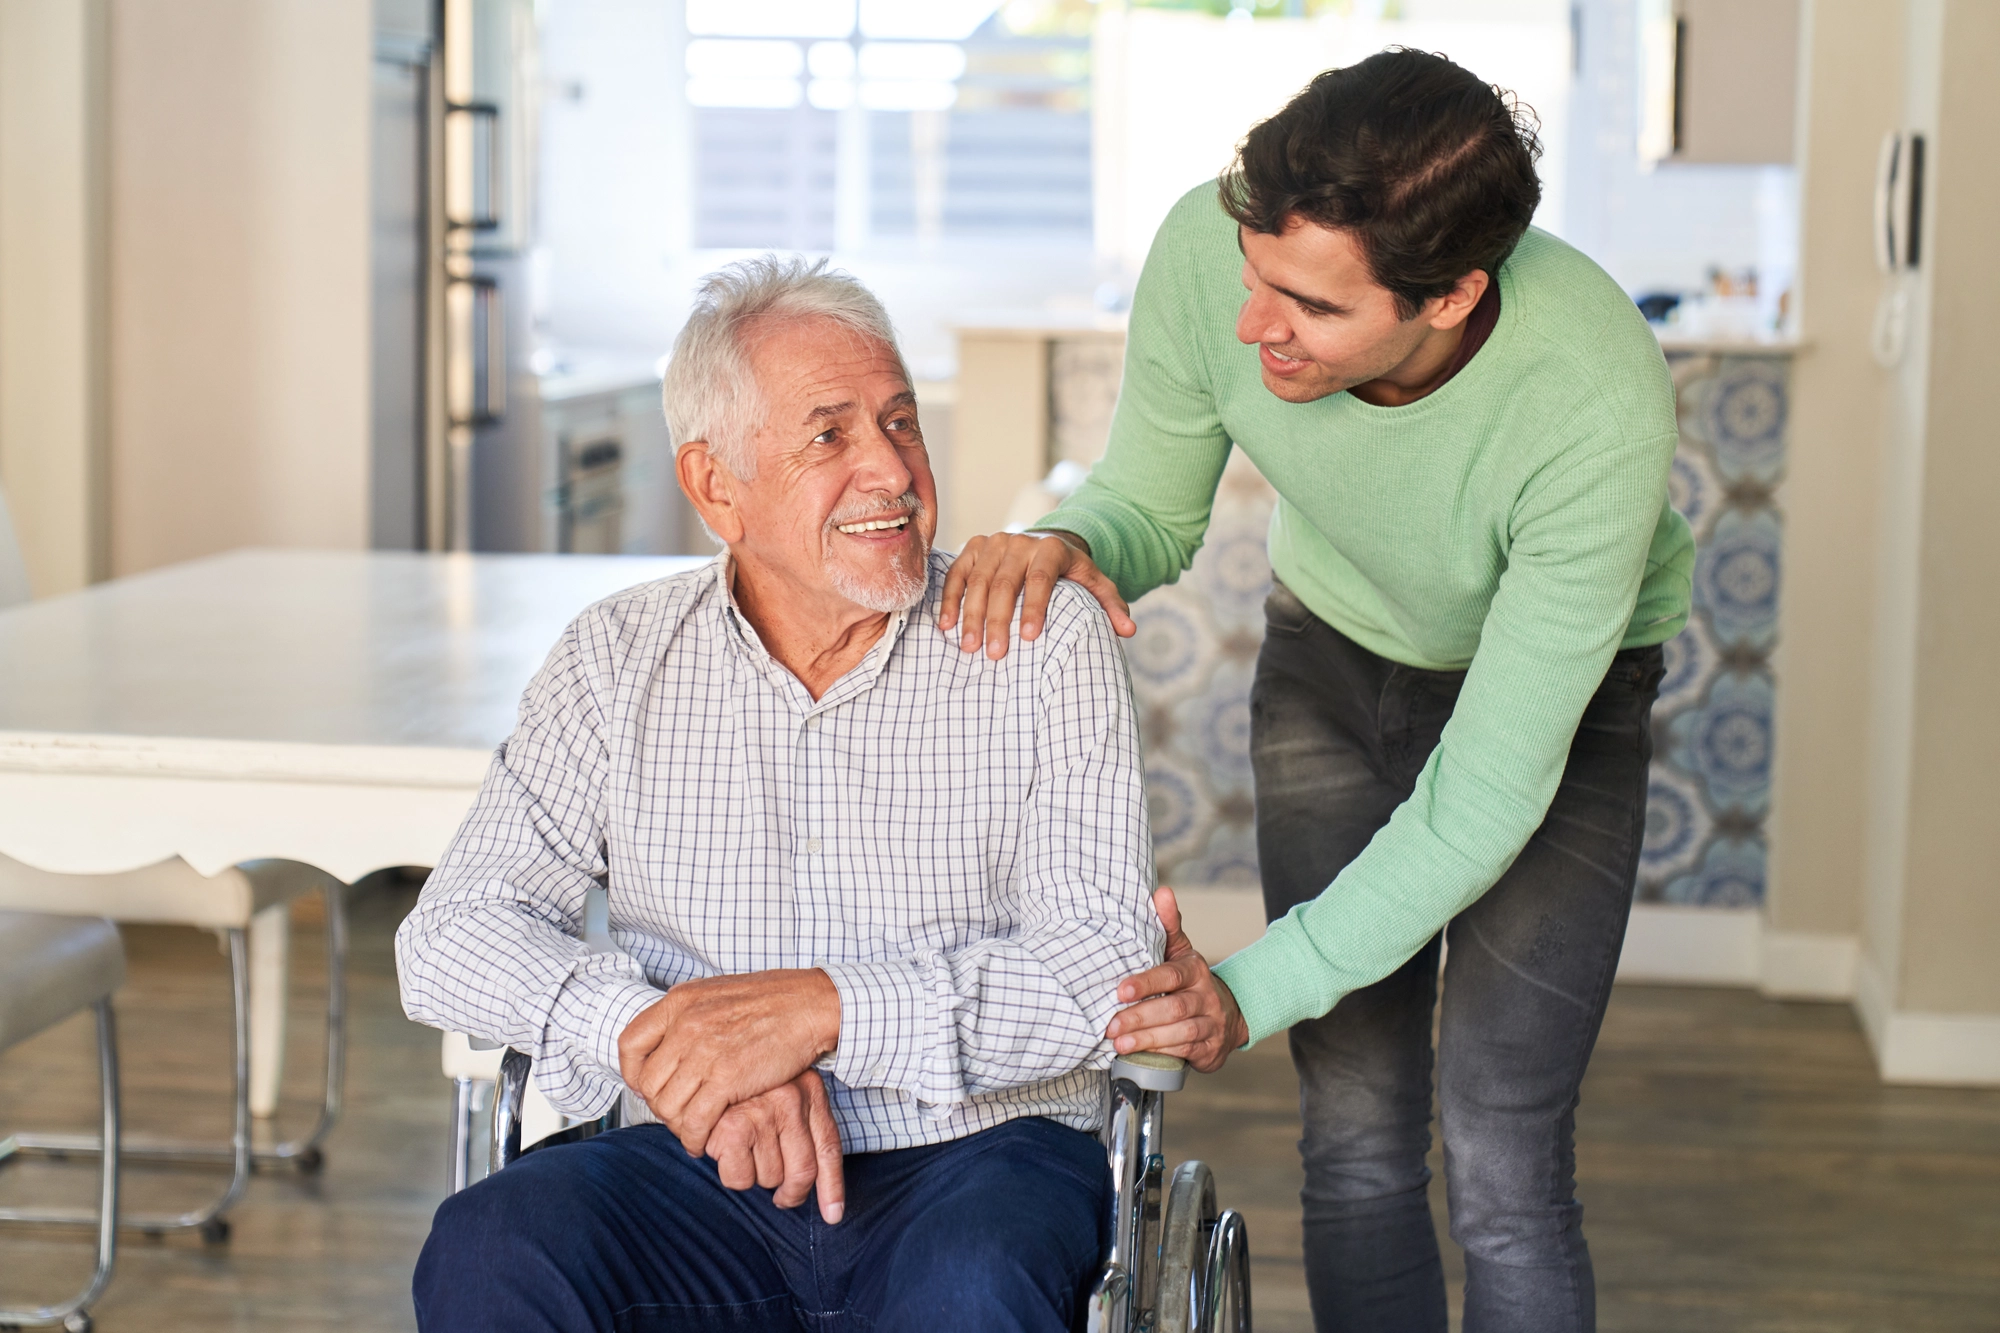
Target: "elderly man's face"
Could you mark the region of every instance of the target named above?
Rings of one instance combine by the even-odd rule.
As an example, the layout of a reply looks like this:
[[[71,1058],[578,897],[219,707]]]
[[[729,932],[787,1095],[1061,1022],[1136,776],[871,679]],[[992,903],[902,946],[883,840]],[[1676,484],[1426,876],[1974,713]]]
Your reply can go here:
[[[918,423],[914,396],[891,347],[820,318],[757,329],[746,351],[768,407],[765,424],[753,441],[757,476],[735,487],[744,530],[737,553],[806,595],[833,594],[873,611],[901,610],[921,599],[927,580],[927,558],[936,527],[936,490]]]

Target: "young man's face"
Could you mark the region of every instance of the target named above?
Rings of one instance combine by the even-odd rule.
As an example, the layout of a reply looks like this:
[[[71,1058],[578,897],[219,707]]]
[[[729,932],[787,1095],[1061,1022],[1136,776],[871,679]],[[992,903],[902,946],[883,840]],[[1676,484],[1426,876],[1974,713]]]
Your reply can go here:
[[[1275,396],[1292,403],[1309,402],[1388,376],[1412,357],[1434,331],[1431,320],[1439,301],[1428,302],[1407,320],[1399,317],[1392,294],[1374,281],[1361,250],[1349,232],[1327,228],[1293,217],[1276,236],[1239,227],[1239,243],[1244,255],[1242,282],[1250,294],[1239,314],[1235,332],[1242,343],[1257,345],[1263,383]]]

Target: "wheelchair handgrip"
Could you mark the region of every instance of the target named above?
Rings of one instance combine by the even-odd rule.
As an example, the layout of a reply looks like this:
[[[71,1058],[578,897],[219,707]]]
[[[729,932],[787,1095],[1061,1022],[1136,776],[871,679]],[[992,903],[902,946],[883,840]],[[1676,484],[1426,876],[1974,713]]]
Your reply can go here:
[[[1186,1080],[1186,1062],[1178,1057],[1150,1051],[1138,1051],[1114,1057],[1110,1071],[1113,1078],[1126,1079],[1142,1090],[1164,1092],[1180,1091]]]

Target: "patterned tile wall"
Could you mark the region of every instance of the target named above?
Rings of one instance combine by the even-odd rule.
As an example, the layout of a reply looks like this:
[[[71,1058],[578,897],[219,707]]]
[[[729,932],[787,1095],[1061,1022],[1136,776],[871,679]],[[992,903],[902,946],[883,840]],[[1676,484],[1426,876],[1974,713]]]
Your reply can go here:
[[[1774,691],[1771,657],[1776,638],[1782,530],[1777,491],[1785,466],[1790,361],[1781,356],[1669,355],[1677,390],[1680,439],[1671,480],[1673,504],[1688,518],[1697,542],[1693,614],[1686,632],[1667,645],[1667,672],[1654,713],[1655,753],[1637,895],[1640,901],[1712,906],[1761,906],[1766,884],[1765,823],[1769,807]]]
[[[1249,696],[1254,663],[1263,636],[1263,603],[1272,583],[1266,537],[1275,496],[1266,480],[1240,452],[1234,452],[1221,480],[1206,541],[1182,580],[1142,597],[1133,609],[1138,632],[1126,646],[1140,712],[1157,866],[1162,883],[1254,887],[1259,884],[1249,748]]]
[[[1693,615],[1687,630],[1666,647],[1668,671],[1655,712],[1655,750],[1638,890],[1640,901],[1722,906],[1760,905],[1764,892],[1773,700],[1771,654],[1775,641],[1781,526],[1775,495],[1785,462],[1788,362],[1781,357],[1674,354],[1668,358],[1677,384],[1681,438],[1671,478],[1672,501],[1691,522],[1698,544]],[[1133,609],[1140,633],[1126,645],[1141,713],[1159,873],[1167,884],[1256,886],[1258,881],[1248,737],[1248,697],[1270,577],[1265,541],[1274,494],[1247,458],[1233,453],[1219,491],[1207,541],[1183,580],[1145,596]],[[1101,402],[1115,390],[1115,372],[1086,358],[1052,357],[1054,403]],[[1093,456],[1073,441],[1070,456]]]

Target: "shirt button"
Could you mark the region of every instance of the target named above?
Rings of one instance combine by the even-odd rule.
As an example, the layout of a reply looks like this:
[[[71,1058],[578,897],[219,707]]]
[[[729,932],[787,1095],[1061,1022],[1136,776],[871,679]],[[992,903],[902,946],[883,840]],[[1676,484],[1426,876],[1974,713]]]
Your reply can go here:
[[[805,849],[808,854],[818,854],[821,850],[821,840],[817,838],[809,838],[806,842]]]
[[[869,1076],[873,1079],[882,1079],[886,1074],[886,1069],[885,1065],[878,1063],[869,1072]]]
[[[818,731],[821,725],[821,717],[817,715],[808,718],[806,722],[806,726],[808,730]]]

